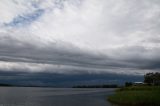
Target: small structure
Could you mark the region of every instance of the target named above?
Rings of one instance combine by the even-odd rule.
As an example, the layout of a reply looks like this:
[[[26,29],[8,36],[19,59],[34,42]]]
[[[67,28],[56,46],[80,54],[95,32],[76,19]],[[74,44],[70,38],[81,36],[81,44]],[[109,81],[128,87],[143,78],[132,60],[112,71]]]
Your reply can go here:
[[[136,86],[140,85],[144,85],[144,83],[142,82],[134,82],[133,85]]]

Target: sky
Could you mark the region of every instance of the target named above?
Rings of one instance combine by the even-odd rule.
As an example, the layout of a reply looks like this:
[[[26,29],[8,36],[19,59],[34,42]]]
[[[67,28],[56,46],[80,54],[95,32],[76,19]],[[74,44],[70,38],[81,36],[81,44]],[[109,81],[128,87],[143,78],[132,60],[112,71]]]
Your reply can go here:
[[[11,73],[48,73],[70,75],[93,74],[114,74],[123,76],[124,75],[132,75],[141,76],[148,72],[158,72],[160,68],[160,26],[160,0],[85,0],[1,0],[0,3],[0,72]]]

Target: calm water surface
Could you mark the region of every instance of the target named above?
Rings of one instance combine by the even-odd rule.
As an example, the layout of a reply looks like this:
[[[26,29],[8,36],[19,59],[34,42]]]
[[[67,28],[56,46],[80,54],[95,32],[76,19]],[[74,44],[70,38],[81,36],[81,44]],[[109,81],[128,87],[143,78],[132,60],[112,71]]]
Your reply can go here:
[[[113,93],[114,89],[96,89],[76,88],[43,88],[17,87],[0,87],[0,106],[111,106],[111,104],[110,103],[106,101],[107,96]]]

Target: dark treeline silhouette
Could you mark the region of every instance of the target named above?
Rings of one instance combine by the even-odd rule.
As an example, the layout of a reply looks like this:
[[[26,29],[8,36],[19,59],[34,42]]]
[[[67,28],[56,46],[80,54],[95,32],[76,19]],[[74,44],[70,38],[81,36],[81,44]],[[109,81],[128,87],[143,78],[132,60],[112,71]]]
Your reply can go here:
[[[111,84],[113,85],[83,85],[73,86],[73,88],[117,88],[119,86],[115,84]]]
[[[158,72],[154,73],[148,73],[145,75],[144,76],[144,83],[146,83],[152,85],[160,85],[160,73]]]
[[[0,86],[11,86],[13,85],[7,84],[0,84]]]
[[[152,86],[160,85],[160,73],[158,72],[152,73],[154,72],[149,72],[151,73],[146,73],[144,76],[144,82],[140,83],[132,82],[126,82],[125,85],[127,87],[134,85],[154,85]]]

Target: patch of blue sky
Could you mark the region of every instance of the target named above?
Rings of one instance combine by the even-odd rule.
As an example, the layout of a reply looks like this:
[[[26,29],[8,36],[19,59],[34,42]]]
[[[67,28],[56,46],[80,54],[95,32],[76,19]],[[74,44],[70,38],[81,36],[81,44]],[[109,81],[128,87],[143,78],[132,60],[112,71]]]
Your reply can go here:
[[[41,3],[41,1],[32,1],[31,4],[34,8],[39,8],[39,6]]]
[[[54,1],[55,7],[53,8],[63,9],[64,7],[65,2],[67,2],[71,5],[77,6],[77,7],[81,6],[81,5],[83,1],[84,0],[56,0]]]
[[[42,9],[39,9],[37,10],[32,13],[20,15],[14,18],[11,22],[7,23],[5,23],[5,26],[18,27],[29,25],[33,22],[37,20],[41,15],[42,17],[42,14],[46,11]]]
[[[54,1],[55,7],[56,8],[63,9],[64,8],[64,4],[63,3],[67,0],[56,0]]]

